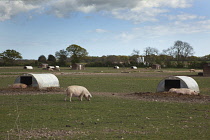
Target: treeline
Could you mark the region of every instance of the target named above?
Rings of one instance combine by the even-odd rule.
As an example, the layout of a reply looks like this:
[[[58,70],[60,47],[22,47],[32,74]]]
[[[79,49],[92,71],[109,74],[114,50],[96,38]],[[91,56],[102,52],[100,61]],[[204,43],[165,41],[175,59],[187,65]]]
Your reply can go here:
[[[94,57],[88,57],[82,62],[86,63],[86,66],[93,67],[105,67],[119,65],[117,66],[124,67],[136,66],[139,67],[149,67],[153,65],[154,64],[159,64],[163,67],[168,68],[202,68],[204,63],[210,62],[210,55],[208,55],[201,57],[197,57],[193,56],[189,57],[182,61],[177,61],[177,59],[173,57],[165,55],[156,55],[140,56],[136,55],[130,56],[124,56],[108,55],[110,56]]]
[[[149,67],[154,64],[159,64],[163,67],[168,68],[202,68],[204,63],[210,62],[210,55],[208,55],[201,57],[191,56],[184,59],[186,60],[181,61],[177,61],[177,59],[171,56],[165,55],[150,55],[146,56],[136,55],[127,56],[117,55],[110,55],[106,56],[100,56],[102,57],[94,56],[87,56],[80,62],[86,64],[86,67],[112,67],[117,65],[121,67],[127,67],[134,66],[134,65],[138,67]],[[66,58],[65,61],[60,60],[56,59],[56,57],[50,54],[47,58],[43,55],[42,55],[37,59],[39,60],[27,60],[19,59],[21,60],[16,60],[12,63],[4,63],[3,60],[0,60],[0,66],[24,66],[28,65],[33,66],[37,66],[41,64],[42,63],[46,63],[50,65],[57,65],[66,67],[71,65],[71,58]]]
[[[117,65],[123,67],[137,66],[138,67],[149,67],[155,64],[159,64],[163,67],[170,68],[202,68],[204,63],[210,62],[210,54],[200,57],[193,56],[194,52],[193,47],[189,43],[178,40],[174,43],[173,47],[163,50],[160,54],[158,49],[151,47],[146,47],[141,55],[140,51],[134,49],[130,56],[120,55],[114,55],[100,56],[102,57],[96,56],[88,56],[88,53],[86,49],[79,46],[75,44],[70,45],[65,49],[55,52],[55,55],[49,54],[48,56],[40,55],[37,60],[23,60],[21,54],[14,50],[7,50],[1,53],[0,54],[0,66],[27,66],[25,65],[37,66],[42,63],[46,63],[50,65],[69,66],[76,63],[83,63],[90,67],[112,67]]]

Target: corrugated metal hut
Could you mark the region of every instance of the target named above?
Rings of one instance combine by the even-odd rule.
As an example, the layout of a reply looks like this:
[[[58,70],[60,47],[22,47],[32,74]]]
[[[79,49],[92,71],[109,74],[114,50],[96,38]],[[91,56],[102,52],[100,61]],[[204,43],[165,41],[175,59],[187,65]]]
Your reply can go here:
[[[207,63],[203,65],[203,76],[210,76],[210,63]]]
[[[30,70],[34,68],[31,66],[24,66],[24,69],[30,69]]]
[[[54,66],[47,66],[48,70],[49,68],[53,69],[56,67]]]
[[[42,74],[38,74],[28,73],[29,74],[24,74],[20,76],[17,77],[14,83],[22,83],[32,87],[36,87],[40,89],[45,89],[51,87],[60,87],[58,78],[53,74],[49,73]]]
[[[197,83],[193,78],[186,76],[171,76],[169,77],[168,77],[160,81],[157,87],[157,92],[160,92],[169,91],[170,88],[188,88],[193,90],[199,93],[200,91],[199,92],[199,87]]]
[[[119,69],[119,66],[114,66],[113,68],[115,69]]]
[[[137,69],[137,67],[135,66],[131,66],[131,69]]]

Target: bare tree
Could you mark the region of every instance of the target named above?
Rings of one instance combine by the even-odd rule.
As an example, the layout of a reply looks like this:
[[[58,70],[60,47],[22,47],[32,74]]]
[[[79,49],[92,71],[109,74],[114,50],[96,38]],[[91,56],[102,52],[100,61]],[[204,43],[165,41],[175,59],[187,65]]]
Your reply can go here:
[[[150,47],[146,47],[148,48],[145,48],[144,53],[145,57],[145,61],[147,65],[151,65],[151,64],[156,62],[156,57],[157,59],[156,55],[157,56],[159,51],[158,50],[158,49]]]
[[[193,48],[189,43],[180,41],[179,40],[177,41],[173,44],[175,45],[165,50],[163,50],[163,53],[168,55],[172,56],[178,60],[176,61],[182,61],[186,60],[186,58],[193,55],[194,53]]]
[[[140,51],[135,49],[134,49],[132,53],[130,58],[129,59],[129,63],[133,63],[135,65],[139,63],[138,59],[140,56]]]
[[[158,49],[150,47],[147,47],[147,49],[146,47],[144,51],[145,55],[145,56],[152,55],[158,55],[159,52]]]
[[[132,54],[130,55],[134,55],[139,56],[140,55],[140,51],[135,49],[134,49]]]
[[[185,60],[187,57],[188,57],[193,55],[194,53],[193,47],[189,44],[190,43],[185,42],[183,44],[183,50],[182,54]]]

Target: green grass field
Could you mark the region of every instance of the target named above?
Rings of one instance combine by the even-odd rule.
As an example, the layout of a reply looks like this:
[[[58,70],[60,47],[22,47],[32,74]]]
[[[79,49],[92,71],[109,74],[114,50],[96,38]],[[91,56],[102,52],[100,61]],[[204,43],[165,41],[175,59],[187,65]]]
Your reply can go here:
[[[0,95],[1,110],[0,117],[1,122],[0,133],[0,139],[5,139],[9,140],[18,139],[90,139],[129,139],[133,140],[146,139],[170,139],[179,140],[183,139],[202,140],[206,140],[210,139],[210,104],[198,103],[165,102],[151,101],[147,101],[98,95],[94,96],[90,102],[86,101],[80,102],[77,98],[73,98],[73,103],[63,101],[65,95],[61,93],[57,94],[51,94],[48,92],[41,92],[41,94],[33,95]],[[121,73],[122,70],[114,70],[110,68],[88,68],[84,71],[72,71],[67,68],[62,68],[60,72],[72,73],[67,75],[57,75],[60,82],[61,87],[65,88],[70,85],[82,85],[88,88],[92,92],[130,93],[139,92],[155,92],[158,83],[165,77],[173,75],[196,75],[196,73],[182,72],[177,73],[175,69],[170,69],[171,73],[161,72],[150,70],[130,71],[130,73]],[[8,84],[12,84],[17,76],[23,73],[30,72],[44,72],[37,68],[31,71],[25,70],[19,67],[15,69],[11,68],[0,68],[1,83],[0,90],[7,88]],[[210,77],[203,77],[193,76],[200,88],[201,94],[206,95],[210,95]],[[180,69],[178,71],[185,71]],[[88,73],[95,73],[93,74],[86,74]]]

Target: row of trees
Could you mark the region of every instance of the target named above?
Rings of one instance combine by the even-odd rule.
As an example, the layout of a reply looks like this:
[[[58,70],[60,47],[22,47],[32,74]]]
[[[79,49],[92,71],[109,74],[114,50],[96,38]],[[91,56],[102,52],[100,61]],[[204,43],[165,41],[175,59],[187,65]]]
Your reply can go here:
[[[47,63],[51,64],[52,65],[57,65],[55,64],[62,66],[64,66],[72,64],[79,63],[83,61],[84,61],[84,59],[88,57],[88,53],[86,49],[82,48],[82,47],[75,44],[73,44],[71,45],[64,50],[65,49],[56,52],[54,57],[52,54],[48,55],[48,59],[43,55],[42,55],[38,58],[38,62]]]
[[[159,50],[156,48],[148,47],[144,49],[143,54],[142,53],[141,55],[139,50],[134,49],[132,54],[130,55],[132,56],[117,56],[113,55],[107,56],[86,58],[85,61],[88,65],[89,66],[111,66],[115,65],[128,66],[134,65],[144,67],[150,66],[153,64],[160,64],[165,67],[176,67],[183,68],[181,67],[198,68],[202,68],[203,64],[210,60],[210,55],[207,55],[203,57],[199,57],[193,56],[194,52],[193,47],[188,43],[179,40],[175,42],[173,46],[159,53]]]
[[[132,56],[120,56],[112,55],[99,57],[89,56],[87,50],[75,44],[73,44],[69,46],[65,49],[55,52],[55,56],[51,54],[47,58],[43,55],[40,56],[37,61],[31,62],[30,61],[30,65],[37,65],[40,63],[47,63],[51,65],[68,66],[71,64],[80,63],[86,63],[87,66],[112,66],[116,65],[125,66],[129,66],[133,65],[140,66],[149,66],[153,64],[161,64],[162,66],[169,67],[183,67],[187,66],[189,67],[200,68],[202,64],[206,62],[206,61],[210,61],[210,55],[207,55],[203,57],[199,57],[193,56],[194,52],[193,48],[189,43],[180,41],[179,40],[175,42],[173,46],[159,53],[159,49],[150,47],[145,48],[142,54],[141,55],[139,50],[134,49],[131,55]],[[15,60],[17,63],[17,59],[21,59],[22,57],[20,53],[15,51],[16,50],[7,50],[2,53],[0,53],[0,57],[3,61],[4,66],[5,65],[15,65]]]
[[[88,53],[85,49],[77,45],[73,44],[72,44],[64,50],[57,51],[55,54],[55,56],[51,54],[47,56],[49,57],[47,58],[43,55],[40,56],[37,61],[33,61],[33,63],[30,59],[30,65],[36,65],[39,63],[48,63],[51,65],[58,65],[65,66],[70,64],[80,63],[83,58],[86,57],[87,57]],[[5,52],[0,53],[0,66],[11,65],[17,65],[17,63],[15,62],[25,61],[27,60],[21,60],[22,58],[21,54],[18,52],[17,51],[8,49],[9,50],[3,51]]]

